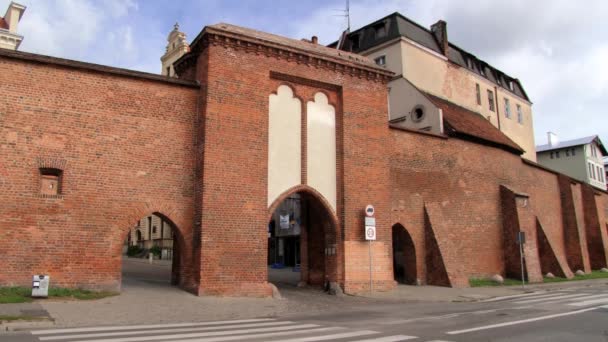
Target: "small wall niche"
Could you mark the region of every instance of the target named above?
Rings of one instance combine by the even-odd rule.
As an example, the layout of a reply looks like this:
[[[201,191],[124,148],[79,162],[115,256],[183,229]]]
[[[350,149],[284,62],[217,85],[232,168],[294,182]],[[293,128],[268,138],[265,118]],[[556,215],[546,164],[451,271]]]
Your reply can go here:
[[[40,168],[40,194],[44,197],[55,197],[61,195],[62,177],[63,171],[59,169],[51,168]]]

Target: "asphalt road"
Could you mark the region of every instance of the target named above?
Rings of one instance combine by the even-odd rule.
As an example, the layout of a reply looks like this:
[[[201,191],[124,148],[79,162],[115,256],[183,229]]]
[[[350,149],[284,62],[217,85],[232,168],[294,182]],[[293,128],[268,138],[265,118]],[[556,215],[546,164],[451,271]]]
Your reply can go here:
[[[370,341],[380,342],[403,341],[437,342],[476,341],[588,341],[608,342],[608,287],[587,288],[528,294],[506,298],[497,298],[489,301],[469,303],[386,303],[370,305],[364,308],[331,310],[323,314],[297,314],[283,317],[192,323],[123,327],[99,327],[36,331],[11,335],[0,335],[0,341],[61,341],[131,342],[144,341],[282,341],[298,342],[315,341]]]

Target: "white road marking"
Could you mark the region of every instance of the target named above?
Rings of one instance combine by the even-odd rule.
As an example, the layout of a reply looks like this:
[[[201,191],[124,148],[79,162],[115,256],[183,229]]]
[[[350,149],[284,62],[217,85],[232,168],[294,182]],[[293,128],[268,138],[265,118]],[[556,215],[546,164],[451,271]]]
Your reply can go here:
[[[267,333],[258,334],[242,335],[232,336],[216,337],[196,339],[175,340],[171,340],[171,342],[210,342],[233,341],[242,341],[247,339],[251,339],[273,337],[289,335],[301,334],[306,333],[316,333],[344,329],[340,327],[329,327],[325,328],[321,328],[305,330],[301,330],[281,332]]]
[[[461,334],[465,333],[496,328],[514,325],[521,324],[543,320],[572,315],[578,314],[598,309],[604,307],[594,307],[580,310],[563,313],[544,316],[527,319],[502,323],[484,326],[477,327],[468,329],[459,330],[446,332],[446,334],[453,335]]]
[[[582,306],[586,306],[590,305],[599,304],[608,303],[608,298],[600,298],[602,299],[598,299],[588,300],[576,303],[568,304],[571,306],[578,306],[576,307]],[[608,296],[608,295],[604,295],[604,297]]]
[[[245,334],[260,332],[272,332],[302,329],[320,327],[315,324],[302,324],[300,325],[294,325],[283,327],[262,328],[230,330],[226,331],[219,331],[199,333],[177,334],[154,336],[144,336],[121,338],[104,339],[84,340],[77,342],[88,342],[92,341],[99,342],[131,342],[159,340],[178,339],[205,337],[230,335]],[[145,331],[141,332],[145,334]]]
[[[608,296],[608,294],[597,294],[595,295],[589,295],[581,297],[574,298],[563,300],[552,301],[546,302],[541,303],[544,304],[548,304],[559,303],[577,301],[581,301],[589,299],[593,299],[597,298],[606,297]]]
[[[497,297],[492,298],[490,299],[480,301],[482,302],[492,302],[517,298],[532,296],[539,295],[546,293],[545,291],[539,291],[541,292],[528,293],[524,294],[512,295]]]
[[[154,334],[171,333],[196,332],[222,329],[226,330],[227,329],[248,328],[273,326],[286,325],[295,323],[291,321],[280,321],[278,322],[255,323],[228,325],[230,326],[223,325],[208,327],[199,327],[163,329],[151,329],[131,331],[120,331],[110,332],[69,335],[40,336],[38,340],[45,341],[59,340],[68,338],[72,339],[81,338],[89,338],[106,337],[117,336],[140,335],[146,334],[147,335]]]
[[[415,339],[419,338],[415,336],[400,335],[396,335],[394,336],[389,336],[376,338],[361,340],[351,341],[354,342],[397,342]]]
[[[116,326],[91,327],[85,328],[54,329],[42,330],[32,330],[30,334],[37,335],[58,334],[65,333],[94,332],[103,331],[127,330],[140,329],[163,328],[185,327],[190,326],[194,327],[197,326],[222,325],[241,323],[273,321],[276,319],[265,318],[261,319],[251,319],[239,320],[217,321],[212,322],[190,323],[163,324],[147,325]]]
[[[378,334],[378,331],[364,330],[357,331],[344,333],[334,334],[321,336],[311,337],[296,338],[294,339],[282,340],[279,342],[302,342],[321,341],[345,338],[361,336],[367,335]]]
[[[561,295],[549,297],[538,299],[539,298],[529,300],[519,301],[515,302],[515,304],[520,304],[535,303],[545,301],[555,300],[560,299],[572,298],[584,296],[587,294],[570,294],[568,295]]]

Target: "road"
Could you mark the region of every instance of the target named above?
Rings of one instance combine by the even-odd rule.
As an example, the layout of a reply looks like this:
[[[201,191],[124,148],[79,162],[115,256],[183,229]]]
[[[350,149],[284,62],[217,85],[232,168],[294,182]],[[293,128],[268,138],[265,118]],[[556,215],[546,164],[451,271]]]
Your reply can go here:
[[[76,341],[99,342],[174,341],[202,342],[223,341],[278,341],[301,342],[312,341],[371,342],[414,341],[426,342],[489,341],[608,341],[608,287],[602,287],[534,293],[470,303],[385,303],[370,305],[362,309],[333,310],[322,315],[301,314],[283,317],[139,326],[123,326],[44,330],[0,336],[1,341],[45,341],[72,342]]]

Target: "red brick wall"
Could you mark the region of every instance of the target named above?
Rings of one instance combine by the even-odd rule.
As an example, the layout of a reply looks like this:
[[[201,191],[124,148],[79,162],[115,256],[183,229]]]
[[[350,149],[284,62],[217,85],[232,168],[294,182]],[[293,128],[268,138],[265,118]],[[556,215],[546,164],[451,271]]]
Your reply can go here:
[[[379,230],[374,267],[377,288],[388,289],[394,285],[390,255],[389,177],[387,144],[390,138],[386,125],[387,117],[386,86],[382,81],[370,80],[283,58],[271,57],[231,46],[211,44],[207,49],[208,59],[206,80],[206,100],[202,204],[201,293],[222,294],[268,295],[266,260],[268,211],[267,195],[268,97],[281,84],[289,84],[304,105],[313,98],[314,92],[323,91],[336,109],[338,155],[345,156],[338,163],[338,209],[336,214],[339,225],[336,235],[337,251],[337,279],[350,293],[366,289],[369,283],[368,251],[363,234],[363,208],[370,203],[376,205]],[[271,72],[283,75],[271,78]]]
[[[0,57],[0,68],[7,71],[0,74],[2,93],[0,101],[0,233],[1,285],[30,285],[32,274],[50,274],[52,286],[65,286],[116,290],[120,288],[121,274],[121,249],[128,229],[151,212],[160,212],[176,225],[180,233],[182,286],[191,289],[197,287],[190,271],[194,185],[193,127],[198,89],[162,82]],[[62,195],[57,198],[42,198],[39,189],[39,167],[60,167],[63,171]]]
[[[525,163],[517,156],[502,150],[454,138],[448,139],[393,129],[393,154],[391,158],[391,177],[393,184],[391,195],[393,222],[402,224],[413,237],[418,251],[422,249],[420,236],[424,236],[423,205],[430,209],[429,218],[442,255],[446,269],[453,286],[466,286],[466,278],[504,274],[503,237],[503,214],[501,210],[500,185],[505,185],[515,191],[529,196],[528,209],[533,216],[529,217],[523,211],[517,215],[526,222],[529,243],[536,244],[536,225],[533,219],[534,215],[541,224],[557,255],[565,257],[562,205],[557,175]],[[527,246],[526,254],[535,264],[534,269],[540,269],[536,246]],[[427,275],[432,273],[436,270],[427,270]],[[578,254],[584,255],[586,250]]]

